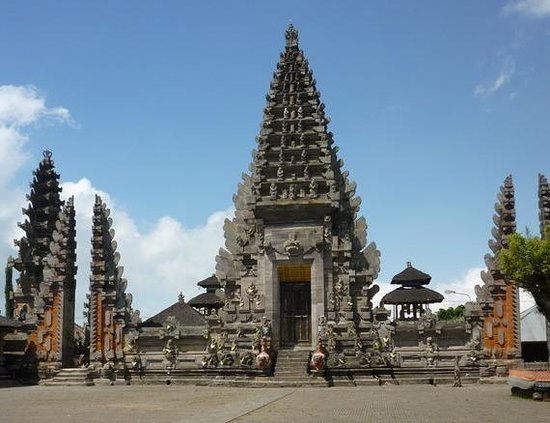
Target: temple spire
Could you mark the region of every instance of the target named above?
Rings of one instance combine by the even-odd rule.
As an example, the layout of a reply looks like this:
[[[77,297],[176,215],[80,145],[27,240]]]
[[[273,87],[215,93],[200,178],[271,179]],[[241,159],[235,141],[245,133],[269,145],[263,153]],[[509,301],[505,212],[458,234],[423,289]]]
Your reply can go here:
[[[34,321],[34,304],[33,296],[38,290],[43,278],[43,260],[49,254],[52,235],[56,227],[56,222],[63,203],[60,198],[59,174],[56,174],[51,152],[47,150],[43,152],[43,158],[38,167],[33,173],[34,177],[30,186],[31,190],[27,196],[28,206],[22,210],[27,219],[17,225],[24,231],[24,237],[14,241],[19,251],[18,257],[10,261],[11,265],[20,273],[17,283],[17,287],[14,293],[14,302],[16,315],[22,320],[29,322]]]
[[[547,179],[543,174],[539,174],[539,186],[538,190],[539,204],[539,215],[541,237],[545,237],[545,228],[550,226],[550,186]]]
[[[286,31],[285,30],[286,47],[289,48],[298,47],[298,32],[291,23],[290,23]]]

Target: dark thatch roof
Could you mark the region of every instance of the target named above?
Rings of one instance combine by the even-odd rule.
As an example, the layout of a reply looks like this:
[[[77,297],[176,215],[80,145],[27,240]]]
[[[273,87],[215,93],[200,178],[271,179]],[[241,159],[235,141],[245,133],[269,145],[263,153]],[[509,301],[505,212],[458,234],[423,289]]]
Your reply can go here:
[[[444,297],[437,292],[428,288],[419,286],[420,287],[407,288],[401,287],[394,290],[385,295],[381,300],[381,304],[399,304],[430,303],[438,303],[443,301]]]
[[[429,284],[431,280],[431,276],[413,267],[408,261],[407,266],[404,270],[393,277],[391,284],[399,284],[406,287],[411,287]]]
[[[211,288],[216,289],[221,288],[221,283],[214,274],[209,277],[197,283],[198,286],[205,288]]]
[[[219,297],[219,296],[215,294],[210,292],[206,292],[198,295],[187,302],[189,305],[195,307],[208,307],[219,308],[224,305],[224,300]]]
[[[162,311],[143,322],[142,326],[149,327],[162,326],[168,317],[173,316],[180,325],[185,326],[202,326],[207,324],[203,316],[188,304],[181,299],[175,303]]]

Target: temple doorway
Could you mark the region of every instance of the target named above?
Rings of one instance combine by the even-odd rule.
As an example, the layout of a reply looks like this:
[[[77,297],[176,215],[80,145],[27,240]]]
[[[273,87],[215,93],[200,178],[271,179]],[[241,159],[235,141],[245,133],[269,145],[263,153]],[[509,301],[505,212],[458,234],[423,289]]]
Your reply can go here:
[[[296,346],[303,345],[311,345],[311,265],[287,265],[279,267],[281,327],[280,329],[281,339],[281,346],[289,348]]]

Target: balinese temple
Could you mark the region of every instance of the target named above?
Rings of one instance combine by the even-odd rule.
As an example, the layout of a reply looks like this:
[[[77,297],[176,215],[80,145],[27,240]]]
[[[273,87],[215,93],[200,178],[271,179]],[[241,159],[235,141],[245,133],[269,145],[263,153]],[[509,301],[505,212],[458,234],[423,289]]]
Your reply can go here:
[[[328,126],[329,120],[309,63],[299,46],[298,31],[290,24],[285,34],[286,45],[276,66],[267,96],[263,120],[255,149],[252,153],[253,160],[234,197],[235,213],[233,220],[226,220],[224,227],[225,245],[216,258],[216,275],[225,291],[225,304],[221,315],[225,329],[232,333],[249,333],[264,317],[272,323],[273,348],[302,345],[315,348],[319,321],[333,322],[335,334],[352,332],[367,336],[370,331],[372,319],[372,297],[379,289],[373,282],[379,272],[379,253],[374,243],[367,244],[366,220],[359,216],[360,198],[355,195],[356,184],[349,179]]]
[[[395,275],[392,279],[391,284],[396,284],[401,286],[385,295],[381,301],[381,305],[394,305],[394,318],[397,320],[418,320],[426,311],[429,304],[442,302],[444,298],[441,294],[424,286],[429,284],[431,280],[431,276],[413,267],[410,262],[407,262],[407,267],[401,272]]]
[[[199,287],[206,289],[206,292],[200,294],[189,300],[188,304],[198,310],[201,314],[206,315],[217,314],[218,310],[223,307],[225,301],[217,293],[222,287],[214,273],[213,275],[197,283]]]

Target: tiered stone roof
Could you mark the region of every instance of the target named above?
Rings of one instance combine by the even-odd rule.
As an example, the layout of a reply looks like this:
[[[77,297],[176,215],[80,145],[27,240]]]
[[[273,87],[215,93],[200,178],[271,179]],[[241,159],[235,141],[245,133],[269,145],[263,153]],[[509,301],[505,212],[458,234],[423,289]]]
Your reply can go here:
[[[493,237],[488,243],[492,253],[484,256],[488,271],[481,271],[481,278],[484,284],[475,286],[477,301],[483,309],[485,329],[483,343],[486,354],[506,358],[518,357],[520,353],[519,300],[519,292],[514,282],[503,274],[498,263],[498,254],[503,248],[507,248],[509,236],[516,231],[515,193],[511,174],[504,181],[497,196],[493,218],[494,226],[491,232]]]
[[[33,323],[35,319],[34,312],[33,297],[36,293],[43,278],[43,261],[50,251],[50,243],[52,239],[52,235],[56,227],[56,222],[63,203],[60,198],[59,174],[55,172],[51,151],[44,151],[43,158],[38,167],[33,173],[34,177],[30,186],[31,190],[27,197],[29,204],[23,211],[27,218],[19,226],[26,234],[20,239],[14,241],[19,253],[17,258],[13,259],[10,263],[20,274],[14,294],[16,316],[23,309],[27,309],[24,313],[25,320]]]
[[[132,300],[132,295],[126,292],[128,281],[123,276],[124,268],[118,265],[121,256],[117,251],[117,244],[114,239],[115,231],[111,228],[112,222],[110,211],[100,196],[96,195],[93,211],[92,226],[92,251],[89,303],[87,304],[90,329],[90,359],[100,362],[121,360],[123,357],[124,339],[123,335],[129,325],[138,323],[139,313],[134,311],[131,306]]]
[[[224,306],[224,300],[217,295],[216,291],[222,287],[220,282],[214,274],[209,277],[205,279],[198,282],[197,285],[201,287],[206,289],[206,292],[200,294],[188,301],[188,305],[198,308],[205,308],[212,309],[216,310]]]
[[[545,228],[550,227],[550,186],[547,179],[543,174],[539,174],[539,186],[538,190],[539,204],[539,214],[540,228],[541,236],[545,237]]]

